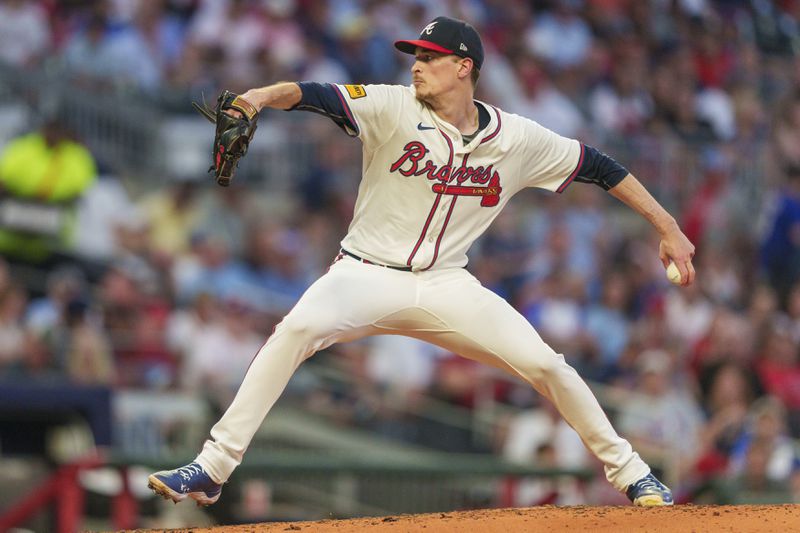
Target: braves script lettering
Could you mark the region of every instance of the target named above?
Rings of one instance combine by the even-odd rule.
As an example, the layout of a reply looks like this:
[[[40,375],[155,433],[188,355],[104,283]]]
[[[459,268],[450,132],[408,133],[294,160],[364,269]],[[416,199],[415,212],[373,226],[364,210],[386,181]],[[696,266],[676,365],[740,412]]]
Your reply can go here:
[[[451,164],[438,165],[429,159],[422,160],[429,151],[421,141],[411,141],[405,145],[404,152],[390,167],[390,172],[397,172],[406,177],[417,176],[426,176],[428,180],[437,182],[432,187],[433,192],[461,196],[482,196],[481,206],[490,207],[497,205],[501,190],[499,173],[493,169],[493,165],[472,167],[473,166],[461,166],[455,169]],[[467,182],[483,185],[483,187],[463,186]]]

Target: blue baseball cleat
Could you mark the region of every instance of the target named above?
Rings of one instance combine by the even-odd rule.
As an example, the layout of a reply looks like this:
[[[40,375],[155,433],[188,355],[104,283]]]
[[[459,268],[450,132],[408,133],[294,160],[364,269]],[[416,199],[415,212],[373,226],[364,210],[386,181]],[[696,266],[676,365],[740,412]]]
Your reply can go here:
[[[197,504],[206,506],[215,503],[220,497],[222,485],[214,481],[198,463],[194,462],[174,470],[156,472],[148,477],[148,487],[157,494],[176,503],[189,497],[195,500]]]
[[[662,483],[651,473],[627,487],[626,496],[637,506],[669,506],[673,505],[673,498],[671,490]]]

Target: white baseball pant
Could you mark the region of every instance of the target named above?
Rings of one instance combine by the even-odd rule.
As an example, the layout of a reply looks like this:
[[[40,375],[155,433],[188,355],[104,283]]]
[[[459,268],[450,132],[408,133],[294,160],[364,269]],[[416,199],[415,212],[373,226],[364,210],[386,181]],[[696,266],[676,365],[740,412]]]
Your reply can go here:
[[[318,351],[334,344],[380,334],[398,334],[418,338],[465,357],[498,367],[521,377],[552,402],[567,422],[574,428],[590,451],[603,462],[608,481],[620,491],[649,473],[650,469],[632,448],[629,442],[618,435],[587,385],[571,366],[542,340],[531,324],[507,302],[486,288],[464,268],[452,268],[420,272],[405,272],[370,264],[346,256],[337,261],[304,294],[256,355],[231,405],[210,432],[211,436],[196,459],[217,482],[225,482],[240,463],[253,436],[301,363]]]

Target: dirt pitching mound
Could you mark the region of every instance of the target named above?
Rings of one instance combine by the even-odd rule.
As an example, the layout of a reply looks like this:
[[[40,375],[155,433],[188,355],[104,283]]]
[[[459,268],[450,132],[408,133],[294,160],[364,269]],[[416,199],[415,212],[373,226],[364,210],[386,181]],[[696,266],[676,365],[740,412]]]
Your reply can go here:
[[[630,506],[610,507],[592,507],[588,506],[562,507],[547,506],[519,509],[500,509],[366,518],[345,520],[328,520],[313,522],[283,522],[219,527],[203,529],[198,528],[175,530],[179,532],[204,533],[268,533],[297,531],[309,533],[459,533],[468,532],[491,533],[537,532],[581,531],[604,532],[708,532],[781,532],[800,531],[800,505],[771,505],[711,506],[678,505],[671,508],[638,508]]]

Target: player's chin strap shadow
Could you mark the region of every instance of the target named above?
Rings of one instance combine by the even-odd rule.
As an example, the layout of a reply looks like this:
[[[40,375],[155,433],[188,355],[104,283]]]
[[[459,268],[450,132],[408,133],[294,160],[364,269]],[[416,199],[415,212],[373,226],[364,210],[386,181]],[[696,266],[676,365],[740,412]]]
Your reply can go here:
[[[216,116],[215,112],[210,109],[207,104],[204,97],[204,93],[201,93],[202,105],[201,105],[196,102],[192,101],[192,106],[202,115],[208,120],[216,125]]]

